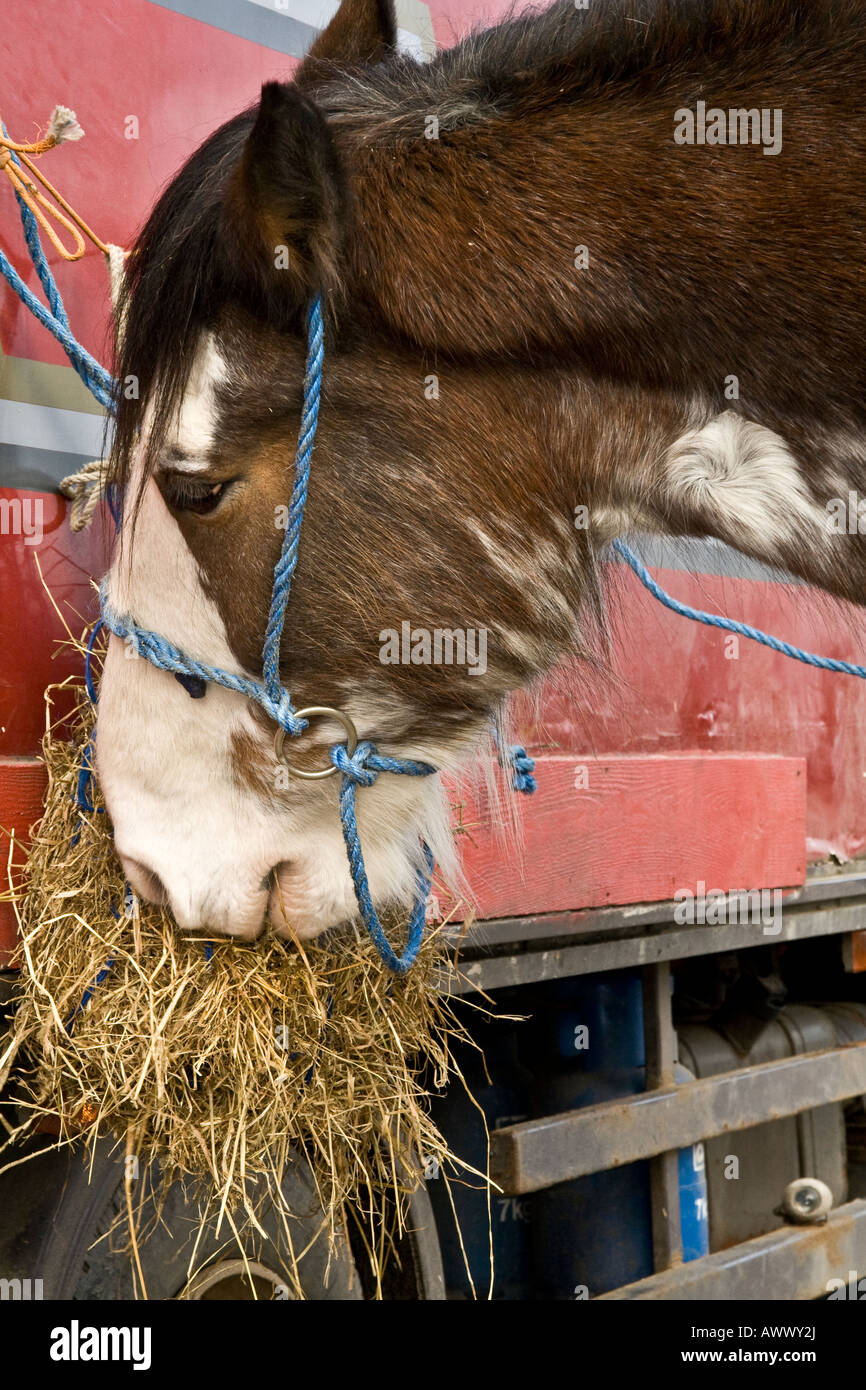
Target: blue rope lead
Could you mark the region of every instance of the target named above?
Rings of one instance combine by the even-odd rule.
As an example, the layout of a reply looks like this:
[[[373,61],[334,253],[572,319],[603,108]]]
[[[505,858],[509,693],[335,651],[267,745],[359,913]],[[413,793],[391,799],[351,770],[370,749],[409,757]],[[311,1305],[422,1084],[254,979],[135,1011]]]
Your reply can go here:
[[[92,672],[92,662],[95,643],[104,625],[101,618],[94,625],[86,647],[84,672],[86,692],[90,701],[93,705],[97,705],[97,694]]]
[[[361,741],[350,757],[344,745],[335,745],[331,750],[331,761],[341,774],[340,811],[343,832],[355,894],[364,925],[384,964],[395,974],[406,974],[415,962],[422,942],[426,918],[426,908],[432,879],[433,856],[426,842],[423,847],[426,869],[418,873],[416,899],[410,920],[407,946],[402,956],[397,956],[390,944],[372,901],[358,835],[355,800],[356,786],[372,786],[381,771],[415,776],[428,776],[436,770],[426,763],[380,756],[370,741]]]
[[[308,346],[304,388],[303,409],[294,466],[294,484],[289,507],[289,516],[280,557],[275,568],[271,603],[263,651],[263,673],[268,696],[273,705],[278,705],[286,694],[281,685],[279,673],[280,644],[292,579],[297,565],[300,536],[308,490],[311,460],[318,422],[324,353],[321,296],[316,296],[308,313]],[[296,731],[283,724],[290,733]]]
[[[106,964],[86,989],[80,1001],[71,1014],[65,1025],[66,1034],[71,1034],[75,1019],[84,1011],[91,999],[97,987],[103,983],[111,971],[116,961],[116,955],[112,954]]]
[[[679,615],[715,628],[731,632],[757,642],[788,657],[819,669],[866,678],[866,667],[813,654],[740,622],[690,607],[669,595],[656,582],[636,555],[623,541],[618,539],[613,542],[613,547],[629,566],[647,590],[663,605]]]
[[[25,305],[62,346],[73,367],[97,400],[105,409],[114,413],[114,381],[110,373],[96,361],[76,339],[71,331],[61,296],[46,258],[39,235],[37,221],[31,210],[16,191],[26,244],[48,301],[47,309],[29,288],[4,254],[0,250],[0,273]],[[13,162],[22,167],[16,153],[10,152]],[[2,125],[3,135],[7,134],[5,125]]]
[[[59,323],[69,329],[68,317],[58,287],[46,259],[39,235],[38,226],[35,216],[20,194],[16,191],[15,195],[18,202],[23,231],[27,247],[41,283],[51,312]],[[12,159],[21,167],[17,155],[12,154]],[[3,134],[7,133],[4,125]]]
[[[76,371],[90,391],[104,408],[110,411],[114,409],[111,391],[113,378],[77,341],[69,328],[51,314],[23,281],[2,251],[0,251],[0,272],[22,301],[57,340],[63,348]]]

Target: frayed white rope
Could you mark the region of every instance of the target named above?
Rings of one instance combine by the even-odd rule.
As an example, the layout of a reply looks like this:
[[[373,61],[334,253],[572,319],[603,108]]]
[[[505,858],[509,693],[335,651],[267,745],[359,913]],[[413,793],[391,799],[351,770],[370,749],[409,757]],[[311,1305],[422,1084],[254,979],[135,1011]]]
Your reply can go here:
[[[125,262],[127,253],[123,248],[108,242],[108,264],[112,304],[116,309],[125,276]]]
[[[62,494],[70,501],[69,518],[70,529],[74,532],[78,532],[90,525],[96,509],[104,496],[106,468],[106,460],[98,459],[87,464],[77,472],[67,476],[59,484]]]
[[[78,121],[74,112],[68,107],[59,104],[52,110],[48,128],[48,135],[52,137],[58,145],[66,141],[76,141],[82,139],[85,133]]]

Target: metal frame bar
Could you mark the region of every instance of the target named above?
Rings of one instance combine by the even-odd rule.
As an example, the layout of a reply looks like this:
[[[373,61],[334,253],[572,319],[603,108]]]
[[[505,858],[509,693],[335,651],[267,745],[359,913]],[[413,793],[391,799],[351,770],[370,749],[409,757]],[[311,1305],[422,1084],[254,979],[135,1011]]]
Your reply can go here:
[[[848,1281],[852,1271],[866,1271],[866,1198],[835,1208],[824,1225],[783,1228],[598,1296],[600,1301],[624,1300],[709,1301],[771,1300],[782,1301],[814,1299],[831,1292],[830,1280]]]
[[[443,935],[450,945],[473,949],[476,945],[484,947],[614,932],[626,930],[631,934],[644,927],[673,921],[674,904],[670,900],[653,903],[546,913],[477,921],[467,928],[462,922],[443,926]],[[782,889],[784,911],[860,897],[866,903],[866,872],[842,874],[821,872],[810,875],[802,886]]]
[[[866,1093],[866,1045],[862,1043],[756,1065],[674,1086],[506,1127],[490,1134],[490,1176],[509,1195],[520,1195],[592,1173],[627,1164],[714,1137]]]
[[[672,1016],[672,978],[669,961],[645,968],[643,975],[643,1003],[646,1079],[647,1092],[667,1089],[675,1086],[675,1066],[677,1059],[677,1039]],[[677,1150],[669,1149],[651,1159],[650,1167],[651,1207],[654,1269],[664,1270],[682,1262],[682,1244],[679,1185],[679,1156]]]
[[[662,928],[653,934],[617,936],[574,944],[546,944],[564,924],[559,915],[542,925],[545,919],[533,919],[536,928],[549,933],[545,944],[514,953],[468,958],[468,948],[461,951],[456,964],[442,970],[439,988],[451,994],[468,994],[477,989],[489,990],[611,970],[644,967],[662,962],[860,931],[866,927],[866,898],[831,906],[790,910],[782,918],[779,932],[770,935],[754,924],[678,926],[662,918]],[[482,929],[471,928],[466,939],[476,951],[485,949],[482,941],[471,934]],[[528,928],[524,939],[533,942]],[[639,928],[647,925],[641,918]],[[523,919],[514,919],[515,926]]]

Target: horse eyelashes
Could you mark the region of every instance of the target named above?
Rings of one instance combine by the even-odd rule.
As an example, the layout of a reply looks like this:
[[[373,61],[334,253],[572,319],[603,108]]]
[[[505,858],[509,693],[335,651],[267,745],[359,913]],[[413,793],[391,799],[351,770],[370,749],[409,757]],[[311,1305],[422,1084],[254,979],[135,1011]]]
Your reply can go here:
[[[191,512],[197,515],[206,515],[215,510],[221,501],[229,485],[227,482],[212,482],[194,479],[180,474],[168,474],[160,478],[160,486],[166,501],[174,510]]]

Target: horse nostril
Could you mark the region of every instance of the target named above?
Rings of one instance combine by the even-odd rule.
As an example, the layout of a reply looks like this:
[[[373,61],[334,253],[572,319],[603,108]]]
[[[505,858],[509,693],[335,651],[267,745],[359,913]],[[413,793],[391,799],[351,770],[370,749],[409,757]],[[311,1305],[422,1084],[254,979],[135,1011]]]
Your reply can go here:
[[[137,894],[150,902],[160,906],[167,906],[169,899],[164,884],[157,874],[137,861],[118,852],[118,856],[125,874],[130,884]]]

